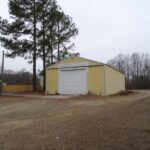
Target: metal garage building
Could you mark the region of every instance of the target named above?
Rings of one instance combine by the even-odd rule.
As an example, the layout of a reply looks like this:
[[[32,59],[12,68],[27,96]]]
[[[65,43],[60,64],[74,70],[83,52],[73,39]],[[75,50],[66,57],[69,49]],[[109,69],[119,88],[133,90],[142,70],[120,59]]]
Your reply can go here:
[[[78,94],[87,95],[85,94],[100,95],[105,96],[115,94],[123,90],[125,90],[125,75],[117,70],[105,64],[87,59],[79,57],[70,57],[63,60],[47,68],[46,75],[46,93],[49,94]]]

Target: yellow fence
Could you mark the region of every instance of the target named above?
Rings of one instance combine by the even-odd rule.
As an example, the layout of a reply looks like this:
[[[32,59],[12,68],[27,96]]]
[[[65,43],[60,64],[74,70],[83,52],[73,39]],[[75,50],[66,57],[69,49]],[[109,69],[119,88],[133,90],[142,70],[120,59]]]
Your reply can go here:
[[[17,93],[26,92],[32,92],[33,90],[33,89],[32,85],[5,85],[7,86],[3,86],[3,91],[6,92],[19,92]]]

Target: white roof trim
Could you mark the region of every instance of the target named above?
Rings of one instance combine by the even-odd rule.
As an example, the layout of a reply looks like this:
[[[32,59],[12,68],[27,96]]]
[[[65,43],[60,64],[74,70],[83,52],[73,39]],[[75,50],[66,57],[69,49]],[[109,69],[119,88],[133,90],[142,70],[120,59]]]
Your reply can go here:
[[[89,62],[86,62],[82,63],[69,63],[57,64],[57,66],[59,69],[64,68],[78,67],[80,67],[85,66],[83,67],[89,66]]]

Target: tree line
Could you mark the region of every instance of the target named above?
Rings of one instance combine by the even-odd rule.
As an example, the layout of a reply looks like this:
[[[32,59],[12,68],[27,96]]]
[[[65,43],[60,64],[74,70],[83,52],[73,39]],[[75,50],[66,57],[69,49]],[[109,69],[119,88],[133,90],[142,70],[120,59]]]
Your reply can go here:
[[[13,73],[10,72],[10,73],[6,71],[5,73],[4,71],[4,78],[3,83],[9,85],[31,85],[32,83],[32,74],[26,71],[13,72],[12,70]],[[1,79],[1,75],[0,73],[0,77]],[[40,81],[38,80],[37,80],[38,82]]]
[[[36,68],[37,70],[36,62],[38,58],[42,59],[43,65],[43,74],[44,78],[43,87],[43,91],[45,91],[46,71],[46,67],[49,65],[61,60],[63,58],[68,56],[71,51],[70,51],[73,47],[75,43],[71,43],[71,38],[75,37],[78,33],[78,29],[77,29],[75,24],[70,16],[66,15],[64,12],[55,0],[9,0],[8,4],[10,17],[10,20],[0,18],[0,34],[1,32],[0,39],[1,44],[7,51],[7,56],[13,58],[20,56],[30,61],[28,62],[33,64],[33,89],[35,92],[37,87],[36,74]]]
[[[108,61],[108,64],[119,70],[124,73],[125,73],[126,77],[126,87],[130,89],[150,89],[150,55],[146,53],[141,54],[137,53],[134,53],[130,55],[129,54],[125,55],[121,54],[117,55],[116,57]]]

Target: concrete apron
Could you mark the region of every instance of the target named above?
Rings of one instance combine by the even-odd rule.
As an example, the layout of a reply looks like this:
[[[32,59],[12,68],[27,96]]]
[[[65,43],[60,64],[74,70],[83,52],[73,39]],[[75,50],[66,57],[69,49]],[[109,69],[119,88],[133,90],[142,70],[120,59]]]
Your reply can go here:
[[[4,96],[10,96],[23,97],[33,98],[44,99],[69,99],[75,96],[71,95],[35,95],[23,94],[9,93],[3,93]]]

